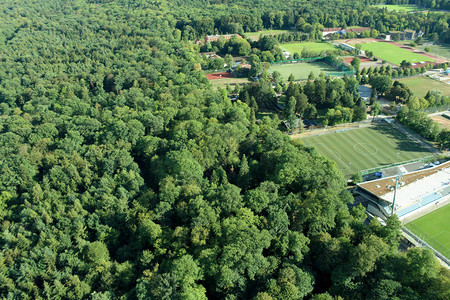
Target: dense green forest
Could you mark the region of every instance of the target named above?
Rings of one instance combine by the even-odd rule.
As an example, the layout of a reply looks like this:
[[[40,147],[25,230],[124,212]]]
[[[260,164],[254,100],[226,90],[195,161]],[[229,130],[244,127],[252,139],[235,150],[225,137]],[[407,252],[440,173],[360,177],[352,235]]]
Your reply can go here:
[[[370,8],[374,14],[363,10],[370,1],[236,1],[84,1],[41,0],[31,1],[2,0],[0,6],[0,298],[12,299],[303,299],[448,299],[450,288],[449,272],[441,268],[431,252],[421,248],[398,253],[400,223],[396,216],[389,218],[385,227],[375,220],[368,226],[363,223],[366,218],[363,206],[348,207],[353,199],[336,164],[278,131],[278,122],[267,117],[256,121],[254,110],[243,102],[231,103],[225,90],[214,91],[201,69],[203,59],[191,40],[205,33],[235,31],[234,25],[245,30],[289,26],[279,24],[278,11],[290,22],[320,23],[324,26],[382,23],[390,27],[423,26],[427,34],[438,32],[443,41],[448,38],[448,15],[436,13],[408,18],[403,15]],[[312,101],[327,106],[325,98],[294,86],[288,92],[301,99],[304,91]],[[335,83],[341,88],[355,85],[352,79]],[[342,96],[354,105],[351,90]],[[324,87],[320,79],[313,90]]]

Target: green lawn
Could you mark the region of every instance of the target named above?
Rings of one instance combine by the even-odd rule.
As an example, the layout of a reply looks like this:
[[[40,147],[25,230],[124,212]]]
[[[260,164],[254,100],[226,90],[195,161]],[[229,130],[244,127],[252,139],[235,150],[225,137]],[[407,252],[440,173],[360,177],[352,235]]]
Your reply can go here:
[[[415,47],[415,48],[419,50],[424,51],[425,47],[429,47],[431,49],[429,53],[444,57],[448,59],[450,59],[450,45],[447,45],[443,44],[441,45],[423,45]]]
[[[242,85],[246,83],[250,83],[250,81],[246,78],[226,78],[222,79],[218,79],[210,80],[210,82],[212,85],[212,86],[216,88],[221,87],[223,88],[229,85],[233,87],[237,84],[238,84]]]
[[[434,62],[434,60],[430,58],[424,56],[401,48],[395,45],[384,42],[377,42],[371,43],[361,44],[361,50],[365,51],[369,50],[373,52],[374,56],[386,61],[393,63],[399,66],[403,60],[411,62],[429,61]]]
[[[302,80],[307,79],[309,74],[312,72],[317,76],[322,72],[326,73],[329,72],[338,72],[334,68],[327,64],[321,61],[314,61],[316,62],[304,63],[287,64],[279,65],[271,65],[269,72],[277,71],[281,73],[283,79],[287,80],[290,74],[294,74],[295,80]]]
[[[413,221],[406,224],[405,227],[424,240],[430,245],[438,251],[445,256],[450,259],[450,229],[448,221],[450,218],[450,206],[448,203],[447,205],[439,209],[429,213]]]
[[[260,40],[259,39],[260,35],[274,35],[292,32],[288,30],[265,30],[263,31],[253,32],[249,32],[245,33],[245,36],[250,39],[254,41]]]
[[[388,11],[401,11],[406,12],[419,10],[417,9],[419,8],[413,5],[391,5],[381,4],[379,5],[373,5],[373,6],[381,8],[386,7]]]
[[[337,50],[335,46],[329,43],[325,42],[303,42],[299,43],[294,43],[284,44],[280,45],[281,49],[291,53],[291,55],[292,55],[296,52],[300,54],[304,48],[315,51],[332,50]]]
[[[417,97],[424,97],[428,91],[435,89],[440,91],[446,96],[450,96],[450,85],[438,81],[430,78],[424,77],[416,77],[412,78],[399,79],[399,81],[407,85]]]
[[[313,136],[302,138],[303,142],[308,146],[314,146],[319,153],[335,161],[345,176],[349,176],[362,170],[391,164],[395,162],[400,162],[427,156],[429,156],[430,152],[412,140],[404,136],[404,134],[391,126],[387,125],[376,125],[372,127],[353,129],[341,132],[334,132],[322,135]]]

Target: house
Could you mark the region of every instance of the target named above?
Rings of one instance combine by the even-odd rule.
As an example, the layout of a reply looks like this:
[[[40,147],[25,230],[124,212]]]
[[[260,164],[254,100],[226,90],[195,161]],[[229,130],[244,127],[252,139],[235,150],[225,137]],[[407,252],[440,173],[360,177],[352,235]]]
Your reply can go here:
[[[323,37],[332,37],[333,34],[336,33],[340,35],[344,35],[348,33],[356,33],[354,34],[359,35],[363,32],[370,31],[373,29],[370,27],[359,27],[347,28],[345,29],[341,27],[337,27],[339,28],[324,28],[322,31]]]
[[[340,42],[339,47],[349,52],[353,52],[357,49],[355,47],[345,43],[341,43]],[[365,51],[360,50],[360,54],[365,55]]]
[[[398,35],[399,36],[399,40],[412,40],[416,38],[416,32],[412,30],[407,30],[409,29],[402,31],[389,31],[390,39],[390,40],[394,40],[394,36]]]
[[[203,53],[199,53],[199,55],[203,55],[207,58],[212,59],[221,58],[220,56],[215,53],[217,52],[201,52]]]
[[[203,42],[199,39],[197,39],[194,43],[194,44],[199,45],[203,44],[201,43]]]
[[[388,33],[386,34],[380,34],[379,37],[381,39],[388,41],[392,40],[392,34]]]
[[[247,63],[241,63],[237,66],[240,66],[241,69],[249,69],[249,70],[251,69],[251,65]]]
[[[416,32],[414,30],[410,30],[408,29],[404,31],[405,38],[403,39],[407,40],[411,40],[415,39],[416,35]]]
[[[359,94],[363,101],[367,102],[369,101],[372,94],[372,89],[368,87],[363,85],[359,85]]]
[[[342,29],[342,27],[339,27],[335,28],[324,28],[322,31],[323,37],[331,35],[335,33],[337,33],[341,31]]]
[[[243,37],[238,34],[228,34],[224,35],[215,35],[205,36],[205,44],[212,42],[217,41],[221,38],[223,38],[227,40],[231,39],[231,37],[236,36],[237,38],[241,38]]]

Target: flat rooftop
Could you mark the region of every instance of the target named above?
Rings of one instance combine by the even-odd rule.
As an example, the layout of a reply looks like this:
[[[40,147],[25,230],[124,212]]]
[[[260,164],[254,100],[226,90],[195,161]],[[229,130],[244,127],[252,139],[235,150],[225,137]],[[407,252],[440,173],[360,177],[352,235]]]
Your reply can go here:
[[[400,207],[406,205],[419,198],[440,190],[444,188],[450,184],[450,161],[447,162],[434,167],[405,174],[400,181],[397,195],[396,204]],[[394,175],[390,177],[384,178],[368,182],[357,184],[362,188],[377,196],[382,199],[391,203],[393,202],[394,191],[396,178]]]

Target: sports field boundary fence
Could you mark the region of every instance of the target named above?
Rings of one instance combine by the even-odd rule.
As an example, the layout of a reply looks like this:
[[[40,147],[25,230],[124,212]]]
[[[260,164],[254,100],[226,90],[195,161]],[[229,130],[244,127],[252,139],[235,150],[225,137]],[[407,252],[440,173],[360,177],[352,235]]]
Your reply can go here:
[[[446,267],[450,267],[450,260],[440,252],[426,242],[421,238],[406,228],[407,227],[402,226],[402,231],[408,235],[415,240],[417,244],[423,247],[425,247],[433,251],[436,256],[448,266]]]
[[[343,75],[351,76],[355,74],[357,72],[355,71],[343,71],[339,72],[327,72],[326,75],[331,76],[345,76]]]
[[[314,57],[310,58],[304,58],[298,59],[286,60],[276,61],[269,63],[272,65],[278,65],[287,64],[296,63],[307,62],[319,60],[322,60],[326,57]]]
[[[410,163],[418,162],[420,161],[425,162],[430,160],[431,159],[436,157],[435,155],[431,155],[429,156],[423,157],[406,161],[389,164],[390,165],[381,166],[373,168],[362,170],[360,172],[362,176],[376,172],[379,172],[385,169],[393,167]]]

